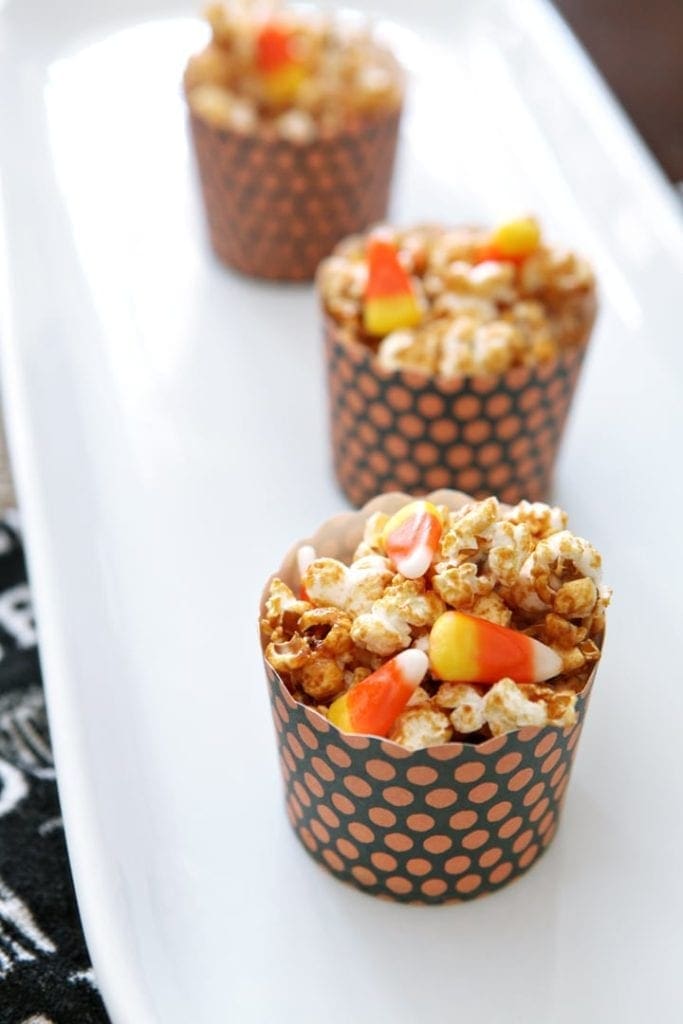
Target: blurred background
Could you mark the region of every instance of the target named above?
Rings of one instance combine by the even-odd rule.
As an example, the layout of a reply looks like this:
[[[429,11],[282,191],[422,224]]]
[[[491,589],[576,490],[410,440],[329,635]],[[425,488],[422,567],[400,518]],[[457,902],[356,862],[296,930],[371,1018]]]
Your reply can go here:
[[[683,0],[554,0],[556,6],[590,54],[672,182],[683,183]]]

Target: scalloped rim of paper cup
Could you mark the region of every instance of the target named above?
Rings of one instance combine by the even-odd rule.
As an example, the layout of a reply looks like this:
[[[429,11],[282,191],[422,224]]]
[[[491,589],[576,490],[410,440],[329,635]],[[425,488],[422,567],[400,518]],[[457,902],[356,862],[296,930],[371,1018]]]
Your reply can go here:
[[[393,107],[358,115],[354,121],[343,125],[334,131],[317,134],[311,139],[302,141],[272,132],[271,125],[261,126],[250,132],[241,131],[228,125],[217,125],[195,111],[191,104],[188,93],[184,91],[184,98],[188,120],[198,122],[214,133],[222,136],[266,144],[276,143],[299,151],[321,143],[327,145],[342,140],[352,139],[372,125],[398,118],[399,126],[405,109],[405,100]]]
[[[265,604],[272,580],[277,577],[287,583],[287,578],[293,579],[296,587],[301,581],[296,564],[297,553],[302,546],[310,545],[317,551],[317,544],[329,533],[338,533],[341,528],[353,524],[363,526],[370,515],[377,511],[392,514],[415,498],[402,492],[389,492],[377,496],[356,511],[341,512],[326,520],[311,537],[298,541],[289,549],[278,570],[270,575],[262,592],[259,608],[259,618],[263,615]],[[412,751],[388,738],[363,733],[358,735],[364,739],[381,744],[388,744],[393,750],[403,752],[397,756],[405,758],[430,752],[452,749],[457,746],[475,748],[482,753],[489,754],[502,737],[496,736],[479,743],[457,740]],[[331,731],[344,736],[346,741],[353,740],[354,734],[345,733],[314,708],[294,699],[279,674],[265,658],[265,650],[259,628],[259,640],[265,665],[278,681],[281,696],[289,707],[302,707],[310,714],[325,722]],[[450,489],[439,489],[419,498],[437,504],[446,505],[450,510],[455,511],[476,500],[464,492]],[[600,662],[600,658],[595,664],[586,682],[577,695],[577,699],[584,703],[588,701]],[[530,728],[534,733],[552,728],[561,733],[565,727],[548,723],[542,726],[525,726],[501,735],[514,735]],[[601,651],[604,644],[604,632],[598,645]],[[501,508],[508,509],[512,507],[501,502]],[[362,537],[361,527],[358,543]]]
[[[322,295],[318,292],[323,319],[324,333],[329,333],[348,350],[352,359],[359,351],[369,356],[369,361],[375,373],[386,379],[393,377],[402,380],[410,386],[423,386],[426,380],[432,380],[447,391],[455,393],[461,385],[462,381],[469,379],[504,380],[511,374],[543,366],[553,367],[559,363],[564,353],[580,351],[584,356],[590,342],[599,310],[597,288],[593,287],[586,295],[584,303],[586,318],[583,336],[578,343],[560,348],[553,358],[538,361],[534,363],[514,365],[499,373],[483,372],[452,374],[435,373],[415,367],[385,367],[379,361],[377,352],[358,337],[353,329],[339,322],[326,308]]]

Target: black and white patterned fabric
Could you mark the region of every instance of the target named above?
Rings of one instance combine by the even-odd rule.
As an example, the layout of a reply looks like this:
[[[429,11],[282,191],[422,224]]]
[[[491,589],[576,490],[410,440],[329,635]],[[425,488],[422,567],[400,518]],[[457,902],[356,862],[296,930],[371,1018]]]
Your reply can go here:
[[[0,1024],[107,1024],[108,1020],[94,977],[80,925],[68,863],[46,717],[33,616],[19,531],[15,518],[10,515],[0,522]]]

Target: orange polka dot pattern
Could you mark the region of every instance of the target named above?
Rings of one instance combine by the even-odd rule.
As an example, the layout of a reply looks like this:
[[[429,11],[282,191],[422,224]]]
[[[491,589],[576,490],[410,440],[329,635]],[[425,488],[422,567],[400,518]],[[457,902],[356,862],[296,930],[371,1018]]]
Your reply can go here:
[[[522,499],[543,500],[548,497],[556,455],[585,351],[585,344],[566,350],[555,360],[532,367],[516,367],[499,376],[436,378],[413,372],[382,370],[371,350],[361,343],[343,341],[335,324],[327,318],[325,327],[334,471],[345,495],[358,508],[377,494],[398,490],[420,495],[441,488],[459,489],[479,498],[494,494],[511,505]]]
[[[577,724],[566,729],[529,727],[478,745],[454,743],[412,752],[379,738],[345,735],[312,710],[294,701],[273,669],[265,663],[285,790],[287,813],[298,838],[316,860],[340,878],[368,892],[401,901],[431,904],[467,900],[496,890],[526,871],[549,845],[555,833],[592,684],[592,678],[577,701]]]
[[[396,112],[364,122],[330,139],[321,139],[303,146],[281,139],[267,139],[216,129],[193,115],[189,117],[213,248],[221,261],[247,275],[276,280],[311,280],[319,263],[345,235],[358,232],[385,216],[393,171],[400,115]]]

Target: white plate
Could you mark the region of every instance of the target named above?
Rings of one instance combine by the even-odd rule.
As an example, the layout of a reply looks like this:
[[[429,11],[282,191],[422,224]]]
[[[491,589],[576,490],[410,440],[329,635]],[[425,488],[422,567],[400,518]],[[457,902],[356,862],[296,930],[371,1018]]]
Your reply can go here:
[[[83,920],[100,984],[115,1024],[234,1022],[435,1022],[450,1018],[545,1024],[678,1021],[677,989],[681,958],[681,646],[680,442],[682,437],[680,304],[683,234],[678,201],[552,10],[540,2],[387,2],[385,11],[405,27],[393,33],[415,77],[403,142],[396,212],[400,220],[493,217],[518,208],[536,208],[552,233],[593,256],[603,283],[604,308],[559,469],[556,498],[571,510],[575,527],[601,546],[615,594],[606,653],[558,839],[531,874],[491,899],[448,908],[408,908],[377,901],[336,882],[307,859],[285,821],[254,625],[259,589],[287,546],[343,504],[330,475],[319,337],[311,288],[251,284],[220,269],[207,252],[178,84],[186,54],[204,37],[202,28],[168,0],[10,0],[0,16],[2,174],[6,239],[1,307],[5,398],[25,523],[65,822]]]

